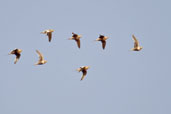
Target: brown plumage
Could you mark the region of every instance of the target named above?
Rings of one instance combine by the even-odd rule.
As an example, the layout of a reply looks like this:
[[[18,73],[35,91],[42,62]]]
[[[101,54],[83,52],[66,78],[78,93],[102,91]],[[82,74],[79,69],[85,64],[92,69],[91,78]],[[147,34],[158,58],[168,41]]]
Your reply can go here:
[[[134,41],[134,48],[130,49],[133,51],[140,51],[143,47],[140,46],[138,41],[134,35],[132,35],[132,37]]]
[[[76,70],[79,72],[82,71],[83,74],[80,81],[82,81],[86,75],[87,74],[87,70],[91,67],[87,66],[82,66]]]
[[[75,34],[73,31],[72,34],[73,34],[71,38],[68,39],[71,40],[75,40],[77,43],[78,48],[80,48],[80,41],[81,35]]]
[[[48,62],[46,60],[45,61],[42,54],[37,50],[35,51],[37,52],[39,56],[39,60],[38,61],[35,65],[42,65]]]
[[[16,57],[14,63],[15,65],[19,59],[21,55],[22,50],[20,49],[15,49],[13,50],[8,54],[12,54],[16,55]]]
[[[54,32],[54,30],[53,29],[50,29],[46,30],[40,33],[45,34],[47,34],[49,41],[50,42],[51,42],[52,36],[52,32]]]
[[[105,49],[106,44],[106,40],[109,38],[103,35],[99,35],[99,38],[96,39],[96,41],[101,41],[102,45],[102,48]]]

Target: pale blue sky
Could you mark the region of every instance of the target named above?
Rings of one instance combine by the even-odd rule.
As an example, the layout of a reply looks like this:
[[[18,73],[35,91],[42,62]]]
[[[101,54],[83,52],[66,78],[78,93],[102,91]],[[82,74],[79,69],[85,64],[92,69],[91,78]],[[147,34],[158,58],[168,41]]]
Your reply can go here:
[[[2,0],[0,6],[0,12],[1,16],[0,27],[1,34],[0,49],[1,68],[0,81],[0,114],[171,114],[171,82],[170,84],[171,76],[170,66],[171,50],[171,12],[171,0],[165,0],[110,0],[47,0]],[[135,34],[143,48],[141,52],[135,52],[129,51],[133,46],[132,34]],[[19,48],[23,50],[21,58],[16,65],[13,64],[15,56],[7,54],[14,48]],[[43,54],[48,63],[42,66],[34,66],[34,63],[39,59],[35,51],[37,48]],[[72,35],[72,31],[82,35],[81,42],[81,49],[77,48],[75,41],[66,40]],[[100,42],[93,41],[102,33],[110,38],[107,41],[107,45],[105,50],[102,49]],[[76,69],[83,65],[88,65],[91,67],[88,71],[87,75],[83,81],[80,80],[82,73],[77,73]],[[54,29],[53,38],[50,44],[47,38],[44,34],[39,33],[46,29]]]

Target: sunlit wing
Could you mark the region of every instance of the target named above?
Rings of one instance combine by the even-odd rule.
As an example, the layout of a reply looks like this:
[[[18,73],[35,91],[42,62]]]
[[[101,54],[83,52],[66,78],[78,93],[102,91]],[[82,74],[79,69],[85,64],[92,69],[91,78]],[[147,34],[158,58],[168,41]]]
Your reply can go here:
[[[100,41],[101,39],[102,38],[97,38],[96,41]]]
[[[85,75],[83,75],[80,80],[81,81],[84,79]]]
[[[81,68],[76,69],[79,73],[81,70]]]
[[[132,35],[132,36],[134,40],[134,46],[135,48],[139,46],[139,42],[138,41],[134,35]]]
[[[39,57],[39,61],[42,61],[43,59],[43,55],[37,50],[35,51],[38,53]]]

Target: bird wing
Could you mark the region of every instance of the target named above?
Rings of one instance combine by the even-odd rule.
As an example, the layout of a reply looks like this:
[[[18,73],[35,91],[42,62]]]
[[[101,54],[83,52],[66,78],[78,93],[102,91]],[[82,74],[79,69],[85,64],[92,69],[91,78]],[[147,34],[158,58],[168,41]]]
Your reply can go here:
[[[76,40],[78,48],[80,48],[80,39],[78,39]]]
[[[38,53],[39,57],[39,61],[42,61],[43,59],[43,55],[37,50],[35,51]]]
[[[102,48],[105,49],[106,43],[106,41],[104,40],[102,40]]]
[[[71,36],[75,38],[78,37],[78,34],[73,33],[72,32],[73,36]]]
[[[14,63],[15,65],[19,59],[21,55],[22,54],[15,54],[16,56]]]
[[[101,38],[97,38],[96,41],[101,41]]]
[[[134,40],[134,48],[135,48],[139,46],[139,42],[138,41],[134,35],[132,35],[132,37]]]
[[[51,42],[52,36],[52,32],[48,32],[47,34],[49,41],[50,42]]]
[[[87,71],[85,70],[81,71],[83,72],[83,74],[81,78],[81,80],[83,80],[87,73]]]
[[[79,72],[83,69],[81,68],[75,69],[78,71]]]
[[[8,54],[15,54],[16,53],[16,49],[14,50],[13,50]]]
[[[99,35],[99,38],[104,38],[106,36],[102,35]]]

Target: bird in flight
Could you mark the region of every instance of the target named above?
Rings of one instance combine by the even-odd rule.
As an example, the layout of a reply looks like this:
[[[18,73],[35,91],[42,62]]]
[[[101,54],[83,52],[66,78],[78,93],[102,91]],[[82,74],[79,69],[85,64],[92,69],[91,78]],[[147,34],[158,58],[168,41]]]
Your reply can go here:
[[[47,34],[49,41],[50,42],[51,42],[52,36],[52,32],[54,32],[54,30],[53,29],[50,29],[46,30],[40,33],[45,34]]]
[[[102,48],[105,49],[106,43],[106,39],[107,41],[108,37],[103,35],[99,35],[99,39],[98,37],[95,41],[101,41],[102,45]]]
[[[80,39],[82,36],[74,33],[73,31],[72,34],[73,34],[71,38],[68,39],[71,40],[75,40],[77,43],[78,48],[80,48]]]
[[[83,74],[80,81],[82,81],[86,75],[87,74],[87,70],[91,67],[87,66],[82,66],[76,70],[79,72],[82,71]]]
[[[132,35],[132,37],[134,41],[134,48],[130,49],[133,51],[140,51],[143,47],[140,46],[138,41],[134,35]]]
[[[42,54],[37,50],[35,51],[37,52],[39,56],[39,60],[38,61],[35,65],[42,65],[48,62],[46,60],[45,61]]]
[[[16,49],[12,50],[9,54],[14,54],[16,57],[14,63],[15,65],[19,59],[21,55],[22,50],[20,49]]]

